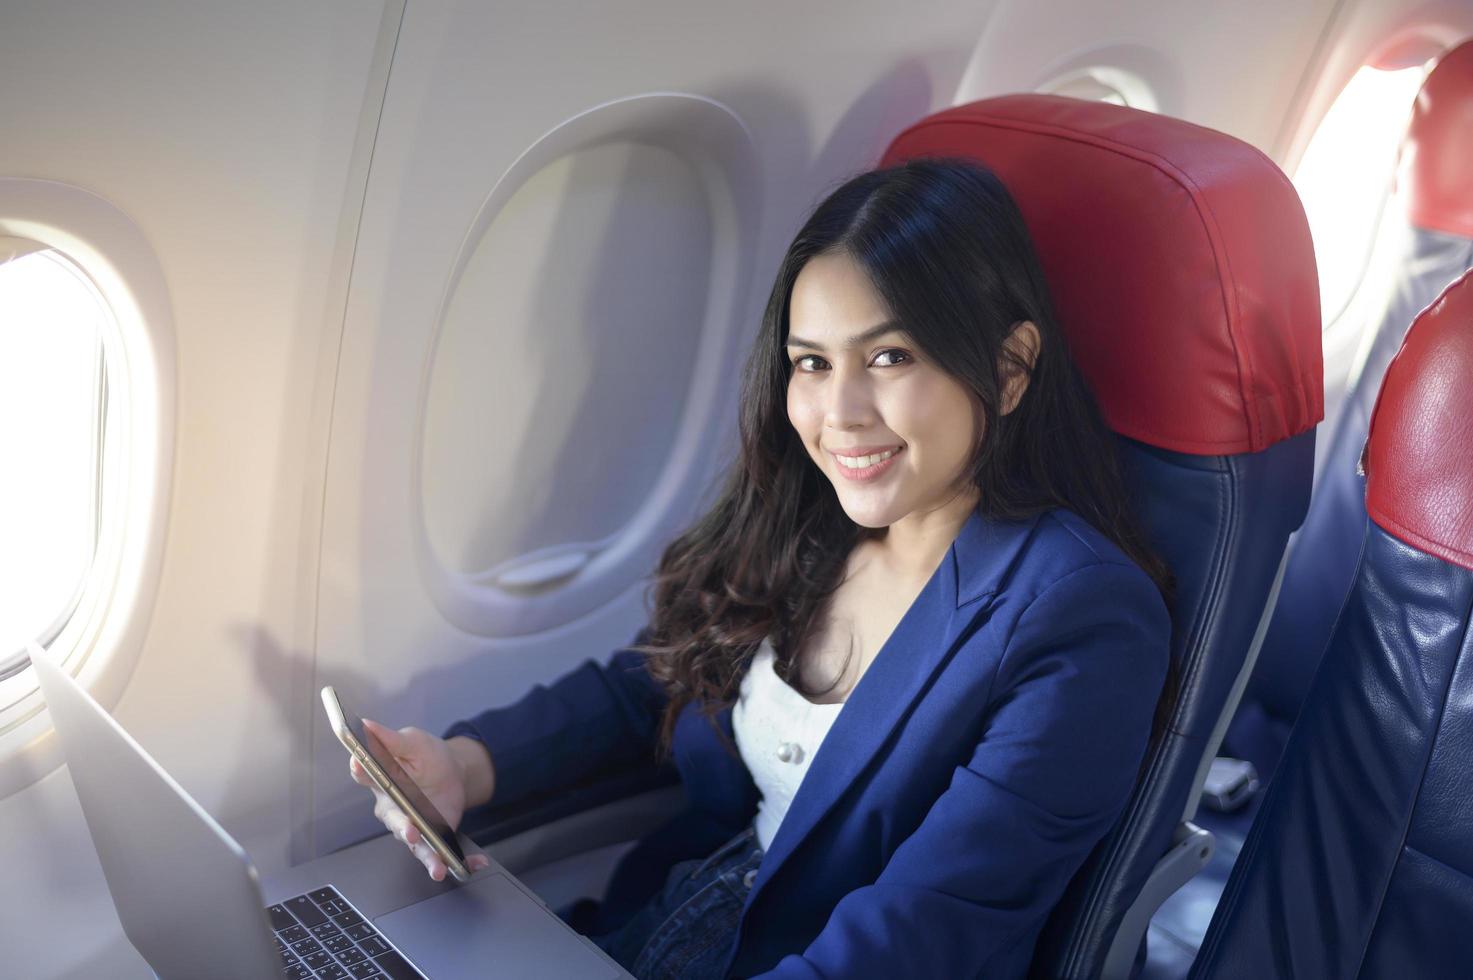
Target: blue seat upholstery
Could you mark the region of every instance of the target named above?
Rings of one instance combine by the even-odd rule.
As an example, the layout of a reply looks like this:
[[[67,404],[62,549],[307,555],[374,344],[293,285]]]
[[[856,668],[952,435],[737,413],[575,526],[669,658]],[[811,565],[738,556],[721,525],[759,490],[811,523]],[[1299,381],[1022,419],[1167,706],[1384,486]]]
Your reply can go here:
[[[1045,927],[1031,967],[1035,976],[1126,977],[1138,966],[1151,911],[1208,860],[1212,838],[1190,824],[1202,781],[1242,678],[1290,536],[1307,511],[1322,394],[1319,305],[1308,227],[1293,189],[1269,160],[1238,140],[1181,121],[1121,107],[1043,96],[1008,96],[944,110],[912,126],[893,141],[883,163],[921,155],[977,158],[996,172],[1018,201],[1042,260],[1066,336],[1109,425],[1118,433],[1125,477],[1150,538],[1176,574],[1173,651],[1180,680],[1169,723],[1149,748],[1141,778],[1121,820],[1081,868]]]
[[[1128,482],[1138,500],[1156,547],[1178,576],[1175,649],[1195,669],[1182,678],[1182,697],[1170,735],[1156,748],[1123,824],[1106,843],[1115,845],[1098,856],[1092,875],[1077,878],[1049,924],[1049,947],[1040,946],[1035,976],[1121,976],[1122,966],[1133,974],[1143,953],[1132,946],[1130,964],[1120,964],[1121,946],[1107,971],[1103,958],[1114,941],[1107,928],[1112,921],[1139,941],[1157,907],[1210,861],[1218,842],[1201,831],[1194,804],[1201,787],[1200,765],[1215,754],[1213,733],[1246,661],[1288,539],[1308,508],[1315,435],[1313,430],[1256,454],[1208,457],[1169,453],[1126,442],[1122,451]],[[1160,878],[1147,887],[1153,872]]]
[[[1400,250],[1385,306],[1357,360],[1343,405],[1332,425],[1306,522],[1293,542],[1279,599],[1247,689],[1223,741],[1223,754],[1252,761],[1265,782],[1271,777],[1353,579],[1365,526],[1364,481],[1357,469],[1372,405],[1387,367],[1412,319],[1473,263],[1473,180],[1448,181],[1441,171],[1464,174],[1467,159],[1473,158],[1473,41],[1444,54],[1425,81],[1404,143],[1398,220],[1408,222],[1398,243]]]
[[[1371,419],[1366,455],[1368,520],[1354,583],[1256,820],[1230,877],[1191,973],[1193,980],[1251,978],[1466,977],[1473,974],[1473,736],[1473,425],[1468,377],[1473,376],[1473,274],[1466,274],[1417,319],[1387,373]]]

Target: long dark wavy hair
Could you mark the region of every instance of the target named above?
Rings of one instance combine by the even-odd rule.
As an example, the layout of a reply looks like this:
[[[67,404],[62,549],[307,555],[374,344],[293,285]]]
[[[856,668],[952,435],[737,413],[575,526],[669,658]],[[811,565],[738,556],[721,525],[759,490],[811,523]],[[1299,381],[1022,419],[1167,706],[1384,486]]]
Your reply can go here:
[[[796,684],[795,656],[840,582],[848,556],[859,541],[885,532],[858,525],[846,515],[829,480],[811,459],[787,416],[787,387],[793,368],[785,352],[792,289],[801,269],[815,256],[841,252],[856,261],[915,346],[969,390],[981,422],[968,466],[983,515],[997,519],[1022,519],[1056,508],[1070,509],[1108,537],[1152,578],[1170,603],[1171,573],[1150,548],[1129,506],[1111,435],[1066,348],[1033,245],[1016,203],[996,176],[972,160],[931,158],[861,173],[844,182],[816,207],[782,259],[742,381],[739,454],[727,471],[714,506],[666,548],[651,586],[655,607],[643,651],[651,673],[671,695],[660,728],[661,755],[668,755],[678,715],[693,700],[710,720],[736,699],[743,671],[764,637],[772,636],[778,674]],[[1014,411],[999,415],[1005,357],[1032,375]],[[1041,343],[1031,367],[1003,342],[1021,320],[1036,324]],[[1156,710],[1155,735],[1168,719],[1177,685],[1174,663]]]

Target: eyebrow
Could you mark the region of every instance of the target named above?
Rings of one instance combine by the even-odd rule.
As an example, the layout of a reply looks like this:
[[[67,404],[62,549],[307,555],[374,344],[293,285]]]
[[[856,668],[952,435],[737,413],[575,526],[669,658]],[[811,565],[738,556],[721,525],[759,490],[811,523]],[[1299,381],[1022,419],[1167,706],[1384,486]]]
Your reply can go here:
[[[896,320],[892,319],[883,322],[859,334],[852,336],[845,341],[841,348],[848,350],[892,332],[904,332]],[[785,346],[805,348],[815,350],[825,350],[822,346],[814,342],[790,335]]]

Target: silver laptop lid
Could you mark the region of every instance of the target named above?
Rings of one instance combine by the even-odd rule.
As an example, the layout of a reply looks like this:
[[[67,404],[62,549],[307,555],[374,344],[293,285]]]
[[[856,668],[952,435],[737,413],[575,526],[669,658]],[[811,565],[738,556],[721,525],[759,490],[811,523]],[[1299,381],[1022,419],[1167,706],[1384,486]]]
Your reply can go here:
[[[256,872],[244,850],[185,792],[91,696],[32,643],[30,654],[125,935],[162,980],[208,977],[271,977],[279,975],[279,962],[272,943]]]

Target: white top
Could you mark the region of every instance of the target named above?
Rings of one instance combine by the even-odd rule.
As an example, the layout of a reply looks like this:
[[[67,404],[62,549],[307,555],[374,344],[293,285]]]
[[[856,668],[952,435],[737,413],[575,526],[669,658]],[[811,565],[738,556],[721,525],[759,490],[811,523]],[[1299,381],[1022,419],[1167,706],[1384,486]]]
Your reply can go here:
[[[779,677],[774,668],[775,652],[768,639],[763,640],[742,681],[738,699],[733,708],[733,727],[736,745],[762,796],[753,825],[761,847],[766,852],[816,752],[845,702],[818,704],[810,701]]]

